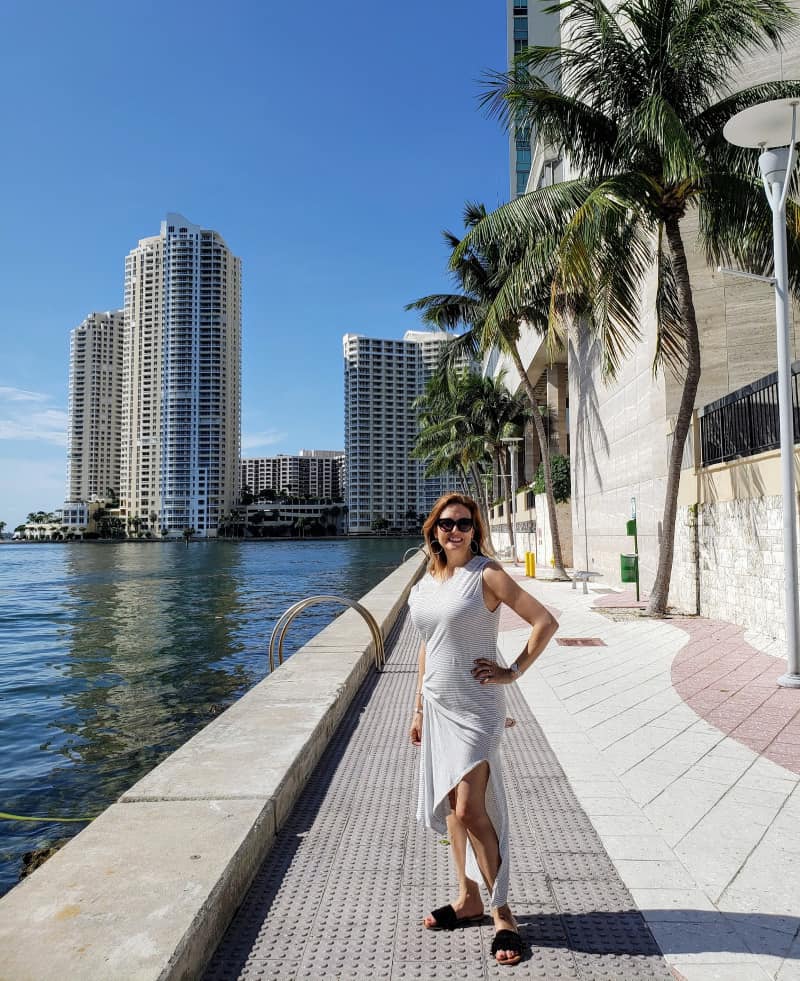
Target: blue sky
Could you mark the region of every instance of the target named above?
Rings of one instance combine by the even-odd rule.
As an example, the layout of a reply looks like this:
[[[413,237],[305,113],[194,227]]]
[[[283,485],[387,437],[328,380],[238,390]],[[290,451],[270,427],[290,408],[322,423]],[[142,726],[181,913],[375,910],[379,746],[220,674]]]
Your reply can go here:
[[[3,219],[0,225],[2,357],[0,361],[0,518],[12,529],[30,510],[53,509],[64,499],[69,331],[89,312],[122,306],[124,256],[143,237],[156,233],[167,210],[220,232],[243,263],[243,451],[249,455],[343,446],[341,335],[348,331],[395,338],[418,323],[402,304],[447,285],[441,228],[458,231],[464,201],[481,200],[492,208],[508,197],[507,137],[477,109],[480,74],[505,62],[505,3],[463,0],[456,4],[414,0],[392,5],[352,0],[331,4],[188,0],[141,0],[134,4],[5,0],[0,47]]]

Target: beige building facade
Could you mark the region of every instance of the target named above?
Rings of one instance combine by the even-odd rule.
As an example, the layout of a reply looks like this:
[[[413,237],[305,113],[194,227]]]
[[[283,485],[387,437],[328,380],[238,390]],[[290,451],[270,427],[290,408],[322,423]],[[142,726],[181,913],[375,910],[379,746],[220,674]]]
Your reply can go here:
[[[120,507],[123,518],[141,518],[149,529],[179,536],[184,528],[193,527],[199,536],[214,536],[220,521],[237,499],[241,401],[241,264],[218,233],[193,224],[180,214],[168,214],[157,236],[142,239],[125,260],[125,323],[123,411],[121,458]]]
[[[120,449],[122,401],[124,317],[122,310],[90,313],[83,322],[71,331],[70,343],[68,422],[68,453],[67,500],[71,502],[88,501],[94,498],[105,498],[110,488],[117,493],[120,483]]]

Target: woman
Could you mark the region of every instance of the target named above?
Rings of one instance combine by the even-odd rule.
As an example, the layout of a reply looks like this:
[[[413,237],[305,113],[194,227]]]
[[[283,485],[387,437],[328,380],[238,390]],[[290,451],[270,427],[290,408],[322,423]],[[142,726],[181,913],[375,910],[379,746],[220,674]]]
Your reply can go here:
[[[417,691],[410,733],[412,744],[422,747],[417,821],[449,837],[460,893],[452,903],[435,910],[422,921],[427,929],[450,929],[482,920],[485,909],[478,884],[481,878],[490,894],[490,905],[496,931],[492,952],[499,964],[512,965],[521,961],[522,943],[507,898],[509,872],[508,823],[500,750],[505,723],[505,698],[501,686],[515,682],[538,657],[557,629],[558,623],[543,606],[521,589],[486,552],[489,546],[478,508],[473,499],[453,492],[439,499],[422,527],[429,556],[428,572],[411,592],[409,603],[412,620],[422,636]],[[507,668],[497,661],[497,633],[501,602],[530,623],[532,631],[520,656]]]

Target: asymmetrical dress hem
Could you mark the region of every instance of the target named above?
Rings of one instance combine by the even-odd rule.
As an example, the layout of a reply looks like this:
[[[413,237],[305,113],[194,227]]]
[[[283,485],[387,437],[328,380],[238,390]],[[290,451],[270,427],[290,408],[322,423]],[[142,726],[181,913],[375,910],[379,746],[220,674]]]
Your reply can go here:
[[[490,559],[477,555],[446,580],[438,581],[428,574],[413,589],[409,598],[410,615],[426,646],[426,665],[422,688],[424,707],[420,761],[417,822],[441,834],[447,832],[446,820],[450,811],[449,794],[463,778],[483,762],[489,763],[489,777],[486,790],[486,809],[497,835],[501,864],[490,897],[491,909],[506,905],[509,879],[508,818],[500,750],[505,728],[505,696],[501,685],[482,685],[470,674],[477,657],[497,660],[497,634],[500,610],[488,611],[483,596],[483,570]],[[479,882],[483,881],[472,846],[467,840],[466,875]]]

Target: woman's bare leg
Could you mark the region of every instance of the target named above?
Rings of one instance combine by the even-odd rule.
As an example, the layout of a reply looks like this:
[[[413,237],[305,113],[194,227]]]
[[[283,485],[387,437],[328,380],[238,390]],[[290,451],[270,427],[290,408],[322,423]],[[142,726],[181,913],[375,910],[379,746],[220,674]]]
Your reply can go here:
[[[485,798],[489,777],[489,765],[484,761],[470,772],[456,788],[456,817],[465,828],[473,848],[479,868],[488,889],[492,890],[500,865],[499,843],[496,832],[485,806]],[[517,931],[517,925],[509,906],[506,904],[491,910],[496,930],[507,929]],[[498,962],[515,956],[513,951],[501,950],[497,954]]]
[[[484,909],[478,882],[466,876],[466,855],[467,831],[455,813],[455,791],[451,791],[450,799],[451,811],[447,818],[448,835],[459,887],[459,896],[451,904],[458,918],[471,918],[482,914]],[[423,919],[424,926],[435,926],[435,919],[430,914]]]

